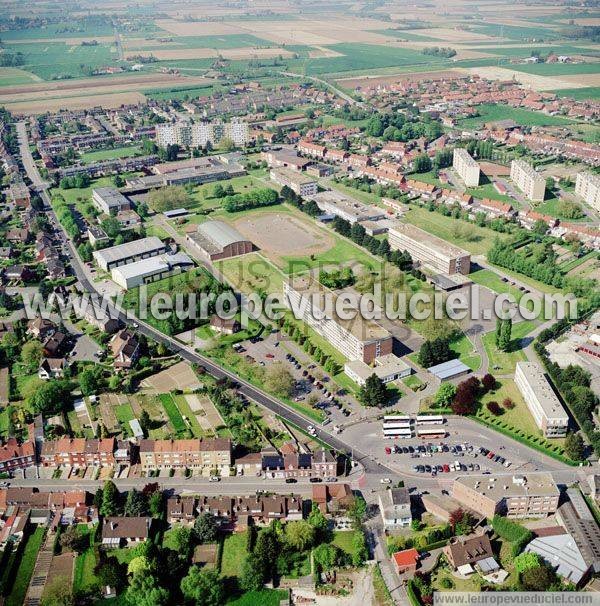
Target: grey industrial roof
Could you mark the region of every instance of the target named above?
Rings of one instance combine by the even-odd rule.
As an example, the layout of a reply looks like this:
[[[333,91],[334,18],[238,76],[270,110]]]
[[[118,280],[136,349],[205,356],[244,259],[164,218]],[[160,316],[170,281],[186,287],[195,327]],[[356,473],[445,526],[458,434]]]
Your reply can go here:
[[[107,187],[93,189],[93,193],[97,194],[109,207],[121,206],[128,203],[128,199],[115,188]]]
[[[428,368],[427,370],[440,379],[447,379],[471,370],[470,368],[458,359],[454,359]]]
[[[189,256],[184,253],[176,253],[174,254],[165,254],[152,257],[114,268],[113,271],[118,273],[125,279],[156,273],[159,271],[167,270],[178,265],[193,265],[193,262]]]
[[[117,261],[145,253],[161,249],[165,246],[161,240],[156,235],[144,238],[94,252],[94,256],[104,259],[108,263]]]
[[[566,534],[552,536],[540,537],[535,539],[525,547],[525,551],[537,553],[554,568],[559,576],[575,584],[579,583],[587,571],[589,567],[586,563],[575,541],[571,535]]]
[[[245,237],[241,235],[238,231],[226,223],[219,221],[209,221],[199,225],[197,229],[199,235],[205,239],[206,239],[216,247],[221,250],[227,246],[240,241],[246,241]]]

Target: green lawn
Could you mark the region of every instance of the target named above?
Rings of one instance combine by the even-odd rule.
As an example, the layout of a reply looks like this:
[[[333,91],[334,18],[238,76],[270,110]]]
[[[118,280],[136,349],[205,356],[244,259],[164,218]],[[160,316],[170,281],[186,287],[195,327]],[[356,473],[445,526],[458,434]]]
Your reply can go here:
[[[347,554],[352,556],[353,550],[352,543],[354,535],[354,531],[335,531],[333,534],[333,539],[332,543],[335,545]]]
[[[503,282],[501,278],[494,271],[487,269],[480,269],[480,270],[470,273],[469,278],[475,283],[485,287],[498,294],[507,294],[512,296],[516,302],[519,302],[524,293],[516,287],[511,285],[507,282]]]
[[[401,380],[403,383],[412,390],[415,391],[424,383],[419,379],[419,377],[415,375],[411,375]]]
[[[512,119],[518,124],[524,126],[542,126],[565,125],[573,123],[573,121],[557,116],[550,116],[543,113],[518,108],[514,108],[507,105],[483,104],[476,107],[480,115],[475,117],[458,120],[460,127],[465,129],[476,128],[485,123],[508,119]]]
[[[600,87],[584,87],[586,88],[567,89],[563,89],[551,91],[547,91],[553,93],[560,97],[565,97],[572,98],[576,100],[595,99],[600,99]]]
[[[6,606],[20,606],[23,604],[36,561],[38,553],[42,545],[45,534],[45,528],[42,526],[37,526],[34,532],[27,540],[19,565],[14,578],[14,583],[10,593],[6,601]]]
[[[523,321],[513,325],[512,330],[512,338],[510,350],[506,352],[499,351],[495,344],[495,330],[485,334],[482,339],[489,361],[489,368],[491,373],[495,375],[506,375],[514,373],[517,361],[524,361],[526,357],[522,347],[526,344],[521,340],[536,327],[534,321]]]
[[[0,87],[13,86],[23,84],[30,84],[40,80],[36,76],[29,72],[21,69],[8,67],[2,67],[0,70]]]
[[[578,75],[595,74],[600,73],[600,63],[595,63],[564,64],[560,63],[548,64],[544,63],[536,64],[521,64],[511,65],[511,69],[521,72],[538,75],[545,76]]]
[[[221,563],[221,574],[226,577],[231,576],[238,576],[241,571],[242,565],[247,554],[246,544],[247,540],[247,532],[234,533],[227,536],[224,540]]]
[[[461,361],[474,371],[476,371],[481,365],[481,356],[477,353],[473,344],[467,336],[463,333],[459,338],[451,342],[450,349],[456,353]]]
[[[133,420],[135,417],[131,404],[127,403],[119,405],[113,407],[113,410],[118,421],[125,425],[129,428],[129,421]]]
[[[226,602],[227,606],[279,606],[283,600],[287,600],[288,596],[288,591],[284,590],[265,589],[258,591],[254,591],[248,592],[239,597]]]
[[[277,268],[267,259],[259,253],[252,253],[240,257],[217,261],[215,265],[218,269],[236,289],[247,294],[255,292],[263,291],[267,293],[282,293],[284,276],[282,272]]]
[[[437,212],[431,212],[424,208],[412,206],[405,216],[405,222],[410,223],[420,228],[476,255],[485,254],[491,246],[495,238],[507,239],[508,235],[495,232],[489,229],[452,217],[447,217]]]
[[[123,146],[113,148],[97,150],[84,153],[81,158],[84,164],[89,164],[100,161],[131,157],[142,154],[142,149],[138,146]]]
[[[161,394],[159,398],[176,433],[179,434],[185,432],[187,428],[175,401],[171,394]]]
[[[94,569],[96,565],[96,559],[93,546],[91,544],[87,549],[76,557],[73,579],[73,592],[77,593],[91,587],[96,585],[98,581],[94,573]],[[94,529],[90,529],[85,525],[79,525],[79,531],[93,537]]]
[[[199,438],[203,437],[205,435],[198,421],[196,416],[191,409],[186,399],[183,395],[175,395],[173,397],[181,415],[186,417],[189,423],[194,437]]]

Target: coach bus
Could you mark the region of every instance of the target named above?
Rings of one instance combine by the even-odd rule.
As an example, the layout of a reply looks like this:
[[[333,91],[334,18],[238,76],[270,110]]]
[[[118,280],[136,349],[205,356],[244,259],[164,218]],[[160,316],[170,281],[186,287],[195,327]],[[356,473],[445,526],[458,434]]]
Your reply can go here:
[[[430,428],[417,427],[416,432],[416,436],[419,438],[442,438],[446,437],[447,433],[444,428],[438,427],[428,427]]]
[[[414,435],[411,428],[384,428],[383,431],[384,438],[410,438]]]
[[[426,416],[417,416],[416,421],[417,425],[439,425],[443,424],[445,420],[442,415],[430,415]]]
[[[383,429],[396,429],[401,428],[410,429],[411,427],[411,423],[409,422],[387,422],[383,424]]]
[[[411,417],[409,416],[393,415],[386,415],[382,418],[384,423],[391,422],[411,422]]]

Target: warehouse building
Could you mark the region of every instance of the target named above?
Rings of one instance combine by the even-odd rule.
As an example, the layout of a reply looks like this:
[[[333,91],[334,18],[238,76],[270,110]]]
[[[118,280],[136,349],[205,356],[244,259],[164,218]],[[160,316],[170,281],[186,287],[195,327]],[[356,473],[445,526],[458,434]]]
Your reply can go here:
[[[544,433],[547,438],[555,438],[564,437],[567,432],[569,419],[566,412],[545,376],[543,369],[539,364],[531,362],[520,362],[516,363],[515,381],[537,425]]]
[[[576,180],[575,192],[584,199],[585,202],[592,208],[599,212],[600,212],[600,175],[596,175],[591,173],[578,173]]]
[[[118,212],[124,210],[131,210],[131,204],[129,200],[115,188],[105,187],[92,190],[92,201],[94,205],[101,213],[114,215]]]
[[[357,222],[376,221],[385,217],[386,215],[385,211],[379,207],[366,205],[354,199],[332,190],[328,190],[311,196],[311,199],[315,201],[324,214],[337,216],[353,224]]]
[[[189,256],[184,253],[175,253],[159,255],[114,268],[111,273],[113,281],[126,290],[139,286],[143,284],[148,284],[181,273],[190,269],[195,265]]]
[[[233,257],[249,253],[253,251],[253,244],[231,226],[221,221],[209,221],[199,225],[196,232],[193,232],[186,235],[187,240],[199,249],[210,261],[214,261]]]
[[[457,273],[467,275],[470,271],[470,254],[463,250],[421,229],[409,224],[398,224],[389,230],[389,243],[392,250],[407,251],[413,259],[440,272],[447,274],[453,274]]]
[[[558,508],[560,492],[550,473],[537,472],[524,475],[476,475],[459,477],[455,479],[453,483],[451,496],[462,505],[490,519],[496,514],[504,515],[513,518],[531,518],[546,517],[555,513]]]
[[[471,156],[466,149],[460,148],[455,148],[453,154],[453,167],[464,182],[467,187],[476,187],[479,185],[480,177],[480,169],[479,165]]]
[[[167,247],[158,237],[152,236],[93,252],[93,256],[95,261],[102,270],[106,271],[110,271],[115,267],[129,264],[144,259],[159,255],[167,252]]]
[[[529,199],[533,201],[543,201],[545,196],[546,182],[543,176],[538,173],[531,165],[522,160],[513,160],[511,163],[511,171],[510,176],[512,180],[525,195]]]
[[[359,360],[366,364],[370,364],[380,357],[392,354],[393,344],[393,337],[388,331],[372,320],[366,320],[359,313],[352,319],[341,319],[335,313],[335,295],[309,276],[300,276],[283,283],[284,295],[284,303],[300,316],[303,321],[322,336],[348,360]],[[327,297],[332,297],[332,314],[325,314]]]
[[[270,173],[271,180],[282,186],[287,186],[300,196],[305,197],[314,196],[318,190],[317,181],[303,173],[289,169],[283,168],[273,168]]]

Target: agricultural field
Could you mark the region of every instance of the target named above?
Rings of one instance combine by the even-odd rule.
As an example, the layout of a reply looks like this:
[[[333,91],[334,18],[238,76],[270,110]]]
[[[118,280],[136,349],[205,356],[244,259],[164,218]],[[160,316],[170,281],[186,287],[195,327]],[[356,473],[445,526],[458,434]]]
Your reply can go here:
[[[556,126],[572,124],[572,121],[558,116],[551,116],[538,112],[518,108],[514,108],[504,105],[484,104],[477,107],[480,116],[458,120],[460,127],[465,129],[472,128],[476,128],[486,123],[509,119],[513,120],[518,124],[524,126]]]

